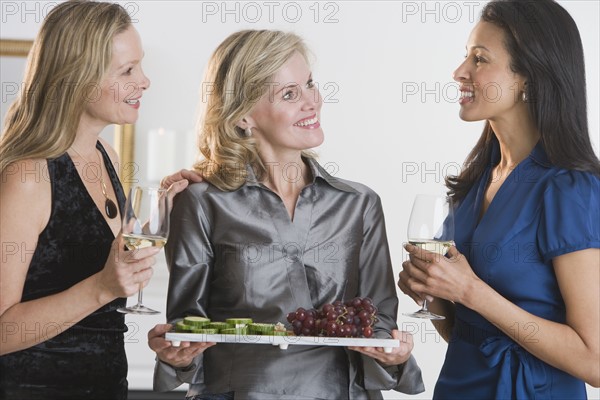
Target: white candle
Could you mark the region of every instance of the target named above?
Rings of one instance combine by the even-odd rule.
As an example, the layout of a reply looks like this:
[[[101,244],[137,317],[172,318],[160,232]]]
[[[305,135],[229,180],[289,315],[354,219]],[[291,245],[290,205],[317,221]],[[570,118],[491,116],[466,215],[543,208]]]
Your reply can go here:
[[[148,134],[147,172],[147,177],[150,182],[159,182],[162,178],[175,172],[176,150],[176,139],[175,132],[162,128],[150,130]]]

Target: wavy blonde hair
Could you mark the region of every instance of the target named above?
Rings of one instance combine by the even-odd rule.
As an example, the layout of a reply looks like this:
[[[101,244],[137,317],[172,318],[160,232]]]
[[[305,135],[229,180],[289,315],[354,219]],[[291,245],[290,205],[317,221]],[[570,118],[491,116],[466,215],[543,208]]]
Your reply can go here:
[[[111,61],[113,37],[131,27],[131,20],[127,12],[117,4],[79,0],[70,0],[56,6],[47,16],[28,56],[22,92],[8,110],[4,131],[0,139],[0,174],[10,164],[20,160],[36,158],[52,159],[64,154],[74,141],[80,120],[90,94],[99,84]]]
[[[266,168],[261,159],[256,141],[246,135],[236,124],[250,113],[254,106],[271,86],[274,75],[297,51],[308,61],[308,49],[300,37],[292,33],[269,30],[245,30],[234,33],[224,40],[214,52],[209,62],[202,87],[202,97],[201,106],[205,107],[198,124],[200,153],[204,158],[193,167],[202,174],[207,181],[222,190],[227,191],[235,190],[245,183],[247,176],[246,166],[250,164],[259,180],[266,174]],[[313,152],[302,152],[305,157],[315,158]]]

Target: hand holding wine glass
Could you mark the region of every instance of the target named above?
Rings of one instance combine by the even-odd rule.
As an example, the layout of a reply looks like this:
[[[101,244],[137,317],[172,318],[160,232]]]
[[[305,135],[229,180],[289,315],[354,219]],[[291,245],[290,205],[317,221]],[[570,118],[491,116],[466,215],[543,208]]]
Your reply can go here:
[[[122,236],[125,242],[126,247],[130,250],[137,250],[149,247],[162,248],[167,240],[169,229],[169,200],[166,189],[133,186],[127,200],[123,218],[122,231]],[[143,293],[143,288],[140,284],[138,295],[138,303],[134,306],[118,309],[119,312],[137,314],[156,314],[160,312],[151,309],[143,305],[142,301]]]
[[[408,229],[408,237],[409,243],[426,251],[434,252],[441,257],[445,256],[450,248],[454,245],[454,219],[453,208],[450,199],[445,196],[419,194],[416,197],[412,209]],[[444,319],[445,317],[429,312],[427,308],[427,300],[424,300],[422,308],[416,312],[403,314],[411,317],[429,319]]]

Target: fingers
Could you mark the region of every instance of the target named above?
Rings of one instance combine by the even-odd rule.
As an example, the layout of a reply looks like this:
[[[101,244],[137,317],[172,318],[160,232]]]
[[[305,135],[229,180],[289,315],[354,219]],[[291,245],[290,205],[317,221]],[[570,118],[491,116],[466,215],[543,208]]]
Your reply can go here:
[[[158,357],[164,362],[176,367],[184,367],[190,365],[195,357],[202,353],[207,349],[215,345],[217,343],[207,342],[208,343],[200,342],[191,343],[187,342],[182,342],[180,347],[174,347],[167,342],[170,345],[157,353]]]
[[[412,245],[408,243],[404,245],[404,247],[410,255],[411,260],[417,267],[425,266],[430,263],[434,262],[440,259],[440,256],[436,253],[431,252],[423,249],[417,246]]]
[[[160,184],[161,188],[168,189],[169,191],[179,189],[181,190],[174,192],[177,193],[185,188],[190,181],[195,183],[203,181],[203,176],[194,171],[183,169],[175,173],[162,179]],[[173,187],[174,184],[179,184],[183,181],[186,182],[184,187],[179,186]]]
[[[401,364],[407,358],[405,352],[401,352],[399,348],[393,348],[392,353],[385,353],[384,348],[366,347],[348,347],[348,349],[355,351],[370,357],[376,360],[385,365],[394,365]]]
[[[188,170],[184,169],[180,171],[180,173],[183,179],[187,179],[189,181],[195,182],[195,183],[204,181],[203,180],[203,176],[194,170]]]
[[[181,348],[177,348],[173,347],[173,351],[172,355],[176,362],[182,364],[189,365],[195,357],[204,352],[208,348],[217,344],[215,343],[195,342],[189,344],[189,346]]]
[[[157,353],[169,348],[172,346],[172,342],[164,340],[164,336],[166,327],[170,327],[172,325],[166,324],[162,325],[156,325],[153,329],[148,332],[148,345],[151,349]]]
[[[349,346],[348,349],[354,351],[371,356],[377,355],[374,347],[365,347],[353,346]]]
[[[127,248],[125,239],[123,237],[121,232],[119,232],[112,244],[113,248],[117,250],[118,256],[118,261],[133,262],[148,257],[154,256],[160,252],[161,248],[153,246],[137,249],[131,249]]]
[[[173,324],[158,324],[148,332],[148,345],[152,350],[156,352],[160,359],[165,362],[174,366],[188,366],[196,356],[208,348],[216,344],[212,342],[194,342],[182,341],[178,347],[173,346],[172,342],[165,340],[164,335],[172,329]]]
[[[154,247],[132,250],[128,250],[124,248],[124,239],[120,233],[112,243],[111,255],[107,260],[103,268],[97,275],[98,289],[108,297],[128,297],[138,292],[140,288],[147,286],[153,274],[153,266],[157,263],[156,255],[160,250],[160,248]]]
[[[411,333],[404,331],[400,331],[396,329],[395,328],[392,332],[392,337],[393,339],[397,339],[401,342],[406,344],[411,351],[414,346],[414,341],[413,336]]]
[[[398,286],[401,290],[404,293],[413,299],[417,304],[422,305],[423,301],[419,294],[415,292],[409,287],[411,279],[407,271],[402,271],[399,275]]]
[[[148,285],[153,275],[153,268],[148,268],[136,273],[134,276],[134,281],[137,282],[144,288]]]
[[[158,324],[148,332],[148,345],[151,349],[157,353],[172,346],[171,342],[164,339],[164,335],[172,329],[173,325],[171,324]]]
[[[176,182],[183,180],[183,177],[182,177],[180,172],[179,172],[172,175],[166,177],[162,179],[160,183],[160,187],[163,189],[167,189],[167,190]]]
[[[179,181],[175,182],[169,186],[168,191],[170,196],[173,197],[177,194],[181,192],[186,188],[188,187],[189,183],[189,181],[184,179]]]
[[[132,279],[132,283],[139,284],[145,283],[147,281],[152,277],[153,273],[153,267],[156,263],[156,257],[150,257],[134,262],[128,262],[122,265],[122,266],[119,270],[121,276],[125,277],[130,276]]]
[[[385,365],[398,365],[407,361],[411,353],[414,346],[413,338],[410,333],[394,329],[392,332],[392,338],[400,341],[400,346],[393,348],[391,353],[385,353],[384,348],[366,347],[349,347],[349,349],[366,355],[376,360]]]
[[[150,340],[156,337],[160,337],[171,330],[173,326],[172,324],[158,324],[148,332],[148,340]]]
[[[412,334],[408,332],[396,330],[392,330],[392,338],[400,340],[400,346],[395,354],[397,355],[394,362],[399,364],[407,361],[410,357],[410,355],[414,347],[414,342]]]
[[[117,263],[117,280],[127,287],[128,296],[133,294],[139,290],[140,286],[144,288],[148,285],[153,274],[153,268],[157,261],[155,256],[161,249],[153,247],[138,250],[124,251],[119,259],[122,261]]]
[[[135,263],[141,261],[141,260],[152,259],[160,252],[161,248],[157,247],[147,247],[147,248],[128,250],[123,250],[123,261],[130,263]]]
[[[403,271],[400,272],[399,277],[398,285],[401,290],[412,298],[417,304],[422,305],[423,299],[427,299],[429,301],[433,301],[433,297],[429,295],[424,294],[425,283],[427,283],[429,276],[429,271],[426,267],[425,271],[415,266],[416,261],[406,261],[402,263]]]
[[[451,261],[455,261],[456,260],[461,256],[461,254],[455,246],[452,246],[449,250],[447,254],[447,256]]]
[[[120,235],[113,241],[114,257],[110,261],[116,265],[123,267],[128,264],[129,267],[133,267],[134,273],[152,267],[156,262],[156,255],[161,251],[161,247],[148,247],[140,249],[135,249],[129,250],[124,247],[124,239]]]
[[[170,186],[176,181],[178,181],[182,179],[179,173],[177,173],[163,178],[160,182],[160,187],[163,189],[169,189]]]
[[[129,291],[132,291],[127,295],[131,295],[138,291],[140,286],[144,288],[149,284],[154,272],[153,267],[156,263],[156,257],[149,257],[135,262],[130,261],[124,264],[124,268],[120,269],[120,279],[125,285],[131,286]]]

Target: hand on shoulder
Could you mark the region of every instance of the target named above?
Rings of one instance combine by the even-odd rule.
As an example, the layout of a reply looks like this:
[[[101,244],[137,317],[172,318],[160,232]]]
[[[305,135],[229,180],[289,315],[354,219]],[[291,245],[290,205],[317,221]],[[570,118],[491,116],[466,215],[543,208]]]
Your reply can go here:
[[[168,190],[169,196],[171,200],[179,193],[189,186],[190,183],[197,183],[203,181],[203,177],[197,171],[183,169],[162,179],[160,185],[161,188]]]

